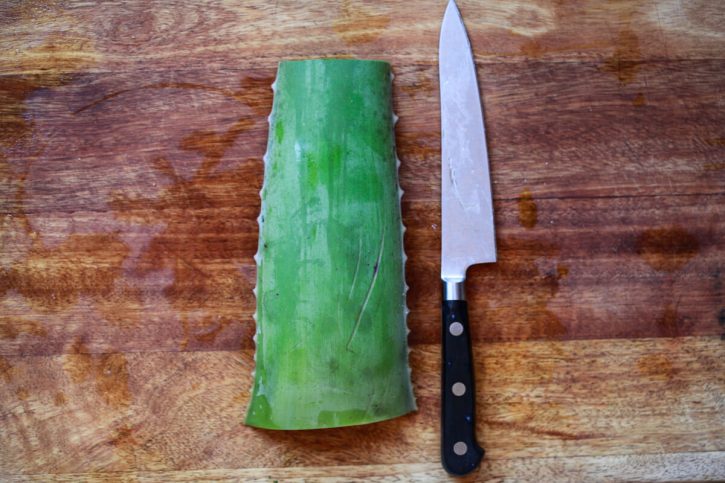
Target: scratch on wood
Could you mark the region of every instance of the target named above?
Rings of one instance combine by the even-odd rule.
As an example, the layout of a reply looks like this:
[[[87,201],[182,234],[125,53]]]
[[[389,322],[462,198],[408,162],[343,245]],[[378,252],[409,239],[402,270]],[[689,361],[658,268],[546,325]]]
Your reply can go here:
[[[507,421],[499,421],[485,420],[486,424],[493,426],[505,427],[511,429],[524,431],[536,434],[555,437],[564,440],[577,440],[597,438],[601,435],[586,433],[572,433],[556,430],[548,430],[534,427],[519,423]]]

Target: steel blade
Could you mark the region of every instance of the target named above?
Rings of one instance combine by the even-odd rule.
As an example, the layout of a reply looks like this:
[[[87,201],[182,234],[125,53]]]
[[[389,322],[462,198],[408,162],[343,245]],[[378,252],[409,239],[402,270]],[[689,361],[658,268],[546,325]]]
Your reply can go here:
[[[442,253],[441,274],[442,280],[453,281],[465,279],[466,269],[473,264],[495,262],[496,256],[491,187],[488,158],[482,110],[471,47],[460,13],[455,3],[451,0],[446,10],[441,30],[439,49],[439,66],[441,101],[442,156]]]

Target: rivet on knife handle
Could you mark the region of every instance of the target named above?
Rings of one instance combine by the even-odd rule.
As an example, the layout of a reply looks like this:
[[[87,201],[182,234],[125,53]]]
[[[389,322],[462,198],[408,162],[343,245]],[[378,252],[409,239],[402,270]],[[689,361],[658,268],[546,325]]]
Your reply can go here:
[[[475,385],[471,352],[471,343],[468,320],[467,303],[463,298],[463,282],[455,283],[444,282],[442,309],[443,328],[442,339],[443,343],[442,398],[441,452],[443,465],[446,471],[455,475],[464,475],[477,468],[485,452],[477,443],[475,432]]]

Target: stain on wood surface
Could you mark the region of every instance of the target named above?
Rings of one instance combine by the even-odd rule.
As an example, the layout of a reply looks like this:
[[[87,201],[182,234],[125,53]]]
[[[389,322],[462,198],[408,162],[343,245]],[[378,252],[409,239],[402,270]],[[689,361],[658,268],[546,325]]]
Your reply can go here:
[[[680,269],[693,257],[699,252],[699,243],[697,238],[680,227],[651,229],[642,233],[637,240],[637,253],[651,266],[659,271],[672,272]]]
[[[518,201],[519,213],[519,223],[526,228],[535,228],[537,221],[537,206],[533,199],[531,192],[528,190],[524,190],[520,196]]]
[[[30,79],[20,78],[11,78],[0,81],[0,101],[2,104],[2,121],[0,124],[0,142],[4,146],[9,147],[14,145],[21,139],[28,136],[31,127],[24,118],[25,104],[24,102],[33,91],[40,87],[39,83]]]
[[[91,382],[104,402],[113,407],[124,407],[130,405],[131,397],[128,386],[128,370],[126,357],[123,353],[101,354],[89,354],[82,340],[78,339],[71,348],[69,353],[64,356],[63,366],[73,382],[78,383]]]
[[[641,93],[637,93],[635,97],[633,98],[632,103],[635,107],[639,107],[644,106],[647,104],[645,95],[644,94],[640,92]]]
[[[644,356],[638,360],[637,364],[640,371],[645,376],[658,380],[670,381],[675,374],[669,357],[662,354],[654,354],[652,355]]]
[[[14,264],[2,275],[5,279],[2,284],[20,292],[28,302],[41,311],[57,311],[67,307],[76,302],[79,296],[85,295],[101,299],[106,298],[114,291],[115,282],[121,271],[121,265],[128,253],[128,249],[122,241],[112,234],[71,235],[63,244],[49,249],[39,241],[29,250],[25,259]]]
[[[680,328],[679,317],[676,306],[670,303],[666,305],[662,314],[657,318],[656,323],[657,329],[660,335],[664,337],[678,337],[681,332]]]
[[[634,31],[627,29],[623,29],[618,35],[616,46],[615,50],[611,57],[607,58],[602,67],[603,71],[613,73],[621,84],[628,84],[634,81],[639,69],[641,62],[641,55],[638,36]]]
[[[62,391],[58,391],[54,396],[53,400],[55,405],[58,406],[64,406],[68,401],[66,396],[64,392]]]
[[[29,395],[29,394],[28,390],[22,387],[21,387],[16,390],[16,395],[19,400],[24,401],[28,399]]]
[[[508,319],[507,325],[497,325],[495,329],[501,331],[495,339],[509,340],[521,337],[528,339],[560,339],[566,336],[568,329],[557,316],[549,309],[548,304],[558,293],[561,281],[568,275],[568,268],[555,262],[561,251],[555,245],[547,241],[512,238],[504,238],[497,241],[497,263],[471,268],[472,290],[482,293],[489,293],[501,290],[497,287],[504,287],[509,296],[504,300],[495,301],[487,298],[479,307],[472,303],[470,310],[475,314],[482,314],[481,320]]]
[[[13,340],[22,334],[27,334],[31,336],[42,337],[47,336],[47,332],[37,321],[0,316],[0,338]]]
[[[2,375],[6,382],[10,382],[11,378],[11,374],[12,366],[9,362],[5,357],[0,356],[0,374]]]

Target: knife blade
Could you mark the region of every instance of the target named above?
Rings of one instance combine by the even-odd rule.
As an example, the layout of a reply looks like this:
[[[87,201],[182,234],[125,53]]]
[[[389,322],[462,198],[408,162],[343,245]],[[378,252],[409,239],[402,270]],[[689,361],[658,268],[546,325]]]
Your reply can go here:
[[[484,450],[477,444],[475,432],[475,389],[470,334],[464,288],[467,268],[474,264],[496,262],[496,254],[491,186],[483,114],[472,51],[462,18],[454,0],[450,0],[446,9],[441,28],[439,48],[439,73],[441,104],[441,165],[442,243],[441,276],[443,288],[442,315],[443,320],[442,341],[443,346],[441,454],[444,468],[451,474],[464,475],[475,469],[483,458]]]

